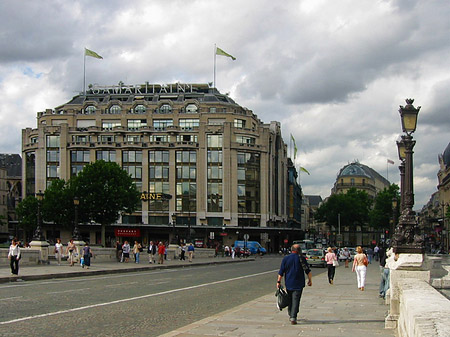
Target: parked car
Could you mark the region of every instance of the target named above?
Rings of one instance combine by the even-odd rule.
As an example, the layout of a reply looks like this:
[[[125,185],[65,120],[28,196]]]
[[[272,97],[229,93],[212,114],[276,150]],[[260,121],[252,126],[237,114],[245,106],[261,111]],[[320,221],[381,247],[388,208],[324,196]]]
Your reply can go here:
[[[306,253],[306,259],[309,265],[312,266],[318,265],[326,268],[325,253],[322,249],[309,249]]]

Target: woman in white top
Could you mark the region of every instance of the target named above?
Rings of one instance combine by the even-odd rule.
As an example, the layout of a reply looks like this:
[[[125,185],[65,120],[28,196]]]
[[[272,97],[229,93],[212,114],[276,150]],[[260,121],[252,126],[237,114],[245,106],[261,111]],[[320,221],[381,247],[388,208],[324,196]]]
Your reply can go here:
[[[8,257],[10,261],[11,273],[15,275],[18,275],[19,268],[20,252],[20,248],[18,244],[18,241],[14,238],[9,248]]]
[[[55,251],[54,249],[55,257],[56,261],[57,259],[58,266],[59,264],[60,266],[63,253],[63,244],[62,244],[60,239],[58,237],[57,242],[55,245]]]

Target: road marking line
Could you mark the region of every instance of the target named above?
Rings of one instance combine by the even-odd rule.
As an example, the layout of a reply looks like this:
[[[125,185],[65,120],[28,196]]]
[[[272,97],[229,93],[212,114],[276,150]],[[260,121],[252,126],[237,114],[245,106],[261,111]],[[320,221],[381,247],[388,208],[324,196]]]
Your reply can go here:
[[[194,289],[224,283],[262,275],[275,272],[279,269],[276,270],[268,271],[254,274],[237,277],[229,279],[216,281],[208,283],[192,286],[165,291],[157,293],[144,295],[140,296],[107,302],[84,306],[76,308],[69,309],[37,315],[19,318],[17,319],[1,322],[0,321],[0,325],[4,325],[9,324],[25,321],[38,318],[42,318],[62,314],[75,312],[87,309],[105,306],[132,301],[163,295]]]
[[[0,301],[9,300],[23,298],[23,296],[15,296],[17,297],[13,297],[0,299]]]
[[[49,294],[57,294],[62,293],[73,292],[77,291],[77,292],[81,290],[79,289],[72,289],[68,290],[60,291],[50,292],[46,293]],[[82,291],[87,290],[92,288],[84,288],[84,286],[82,290],[84,290]]]

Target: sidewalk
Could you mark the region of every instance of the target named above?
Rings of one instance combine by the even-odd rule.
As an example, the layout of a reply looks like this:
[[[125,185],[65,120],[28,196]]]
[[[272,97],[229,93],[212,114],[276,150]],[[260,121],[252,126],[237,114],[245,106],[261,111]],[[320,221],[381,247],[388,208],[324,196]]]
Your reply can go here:
[[[193,262],[181,261],[178,259],[164,261],[164,264],[149,264],[147,259],[141,259],[141,263],[137,264],[130,260],[128,263],[110,262],[96,262],[95,259],[91,260],[91,267],[88,269],[82,269],[79,263],[72,267],[64,260],[59,267],[54,260],[49,264],[45,265],[25,266],[19,266],[19,276],[11,275],[10,266],[4,266],[0,267],[0,283],[59,278],[63,278],[80,276],[122,273],[144,270],[180,268],[196,265],[196,266],[213,264],[236,263],[250,261],[254,261],[254,258],[242,259],[234,259],[218,257],[219,258],[194,258]]]
[[[292,336],[309,336],[313,337],[346,336],[364,337],[381,336],[395,336],[395,330],[384,330],[384,320],[387,314],[388,308],[378,296],[378,290],[380,278],[379,266],[376,262],[368,267],[365,292],[357,290],[356,275],[342,265],[336,269],[336,273],[334,285],[328,285],[326,270],[314,278],[312,287],[306,287],[303,293],[297,325],[290,324],[286,309],[280,312],[276,307],[275,286],[276,277],[273,275],[274,285],[274,291],[270,294],[173,331],[162,336],[168,337],[181,336],[234,336],[257,337]]]

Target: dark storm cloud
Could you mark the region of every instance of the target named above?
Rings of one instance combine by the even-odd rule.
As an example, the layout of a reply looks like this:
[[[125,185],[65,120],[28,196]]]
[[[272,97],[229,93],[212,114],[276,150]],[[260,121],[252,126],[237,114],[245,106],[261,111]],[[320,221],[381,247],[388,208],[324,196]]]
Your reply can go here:
[[[450,79],[447,79],[436,84],[433,89],[432,95],[432,105],[423,109],[425,110],[420,113],[419,118],[420,123],[427,124],[433,126],[447,127],[447,130],[450,131]]]

